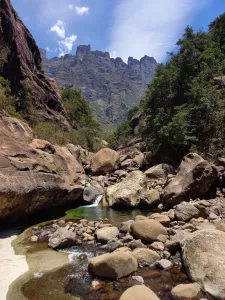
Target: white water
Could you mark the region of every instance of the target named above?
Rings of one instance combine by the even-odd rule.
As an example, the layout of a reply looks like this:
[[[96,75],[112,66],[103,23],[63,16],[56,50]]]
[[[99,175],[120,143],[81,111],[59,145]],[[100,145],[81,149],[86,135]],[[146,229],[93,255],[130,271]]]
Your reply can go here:
[[[99,195],[96,199],[94,203],[90,205],[84,206],[85,207],[97,207],[99,203],[102,199],[103,195]]]

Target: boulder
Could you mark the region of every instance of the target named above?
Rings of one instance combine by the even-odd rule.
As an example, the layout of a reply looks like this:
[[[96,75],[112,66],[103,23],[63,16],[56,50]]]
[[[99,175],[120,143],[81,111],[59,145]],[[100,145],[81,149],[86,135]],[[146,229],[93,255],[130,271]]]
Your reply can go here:
[[[103,227],[105,228],[101,228],[96,231],[96,234],[97,240],[101,242],[102,243],[106,243],[110,241],[111,240],[112,240],[118,236],[119,232],[119,231],[117,227]]]
[[[140,203],[142,196],[145,191],[146,187],[146,178],[144,174],[140,171],[133,171],[123,180],[121,182],[114,185],[110,186],[106,189],[105,200],[108,205],[112,207],[137,207]]]
[[[152,264],[154,263],[160,259],[160,257],[158,253],[152,250],[145,248],[136,248],[132,253],[137,260],[139,264],[144,263]]]
[[[109,254],[104,254],[97,257],[96,257],[90,261],[88,268],[90,273],[96,276],[102,277],[105,278],[116,279],[124,277],[129,275],[137,270],[138,265],[137,261],[129,252],[121,251],[117,251]]]
[[[82,197],[86,176],[83,168],[66,147],[52,145],[50,142],[38,139],[34,139],[32,129],[26,124],[20,120],[9,117],[0,117],[0,137],[1,141],[0,154],[0,220],[9,221],[15,220],[43,209],[66,205],[79,201]]]
[[[85,188],[84,187],[83,196],[84,201],[89,202],[94,202],[98,196],[102,195],[104,194],[104,190],[102,186],[96,181],[93,180],[91,183],[87,184]]]
[[[157,240],[157,238],[160,234],[167,235],[167,232],[165,228],[158,222],[157,221],[148,219],[149,220],[143,220],[135,221],[131,226],[131,231],[133,235],[137,238],[139,238],[144,242],[149,243],[153,242]]]
[[[175,211],[175,215],[178,221],[182,221],[187,222],[193,218],[198,218],[200,215],[200,211],[192,204],[187,202],[183,202],[176,206]]]
[[[225,299],[225,258],[224,254],[225,244],[225,233],[221,231],[215,230],[201,230],[197,231],[189,236],[184,245],[183,254],[183,259],[185,267],[192,281],[199,283],[205,291],[217,299]]]
[[[123,222],[121,227],[120,232],[125,233],[130,233],[131,229],[131,224],[135,221],[132,220],[127,221]]]
[[[50,236],[48,245],[49,247],[54,249],[70,247],[70,246],[75,245],[76,239],[76,234],[74,231],[70,230],[69,230],[65,227],[60,227]]]
[[[154,292],[144,285],[136,285],[126,290],[122,295],[119,300],[160,300]]]
[[[91,157],[91,171],[93,174],[100,175],[104,175],[104,174],[112,172],[118,168],[119,159],[119,155],[118,152],[108,148],[103,148]]]
[[[152,219],[159,222],[160,223],[164,226],[168,227],[170,224],[170,220],[169,216],[157,213],[155,213],[151,215],[150,214],[149,219]]]
[[[171,208],[176,205],[184,201],[189,201],[192,199],[201,198],[207,195],[207,194],[213,186],[218,177],[218,172],[215,166],[211,164],[196,153],[191,153],[184,157],[182,162],[178,169],[178,173],[170,183],[165,187],[162,198],[163,204],[166,208]]]
[[[148,179],[156,180],[157,179],[162,179],[166,180],[168,175],[170,174],[174,174],[174,168],[170,165],[162,163],[162,164],[157,165],[150,168],[146,171],[145,170],[145,175],[146,175]]]
[[[176,300],[195,300],[200,295],[201,291],[201,286],[197,283],[192,283],[190,284],[180,284],[173,288],[171,291],[172,298]]]
[[[162,259],[156,262],[156,266],[161,269],[166,270],[170,269],[172,267],[172,263],[168,260],[166,259]]]
[[[152,209],[157,208],[160,203],[161,203],[160,194],[158,190],[159,189],[148,189],[150,190],[146,190],[146,191],[141,199],[141,201],[140,206],[144,208]]]

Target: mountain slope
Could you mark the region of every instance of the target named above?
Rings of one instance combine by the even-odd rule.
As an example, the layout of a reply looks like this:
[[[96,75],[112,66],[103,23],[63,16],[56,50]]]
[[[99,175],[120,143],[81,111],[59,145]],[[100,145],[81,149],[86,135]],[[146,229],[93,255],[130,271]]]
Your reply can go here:
[[[91,51],[90,45],[86,46],[77,46],[76,55],[66,55],[60,58],[47,59],[45,50],[41,50],[44,67],[46,75],[53,78],[62,86],[71,86],[82,91],[82,95],[87,99],[98,121],[104,125],[114,125],[124,121],[130,108],[139,103],[141,99],[144,95],[147,89],[147,84],[152,80],[157,64],[154,58],[145,56],[139,61],[130,57],[127,64],[123,62],[121,58],[110,58],[109,52]]]
[[[40,52],[31,34],[24,25],[11,4],[9,0],[1,0],[0,5],[0,77],[9,81],[11,90],[14,95],[16,95],[16,110],[22,112],[26,119],[33,123],[37,121],[45,119],[62,123],[68,127],[68,123],[63,116],[63,107],[60,92],[53,80],[51,80],[45,76],[42,68]]]

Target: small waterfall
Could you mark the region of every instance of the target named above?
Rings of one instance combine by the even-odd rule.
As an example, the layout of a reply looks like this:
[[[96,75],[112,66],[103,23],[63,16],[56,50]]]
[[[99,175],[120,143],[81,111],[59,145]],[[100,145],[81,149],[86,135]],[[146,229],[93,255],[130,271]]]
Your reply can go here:
[[[96,199],[93,204],[85,206],[83,207],[97,207],[99,203],[102,199],[103,195],[99,195]]]

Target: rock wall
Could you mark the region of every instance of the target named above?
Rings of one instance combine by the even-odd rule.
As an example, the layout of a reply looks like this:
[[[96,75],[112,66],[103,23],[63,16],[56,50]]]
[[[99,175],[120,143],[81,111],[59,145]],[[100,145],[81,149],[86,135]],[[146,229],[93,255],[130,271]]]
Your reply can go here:
[[[18,110],[27,112],[27,117],[30,121],[47,119],[64,124],[67,128],[69,124],[63,116],[63,107],[61,99],[60,91],[55,83],[44,75],[42,68],[41,57],[40,52],[31,34],[24,25],[11,4],[9,0],[1,0],[0,5],[0,75],[9,80],[13,94],[15,94],[17,98],[16,104]]]

